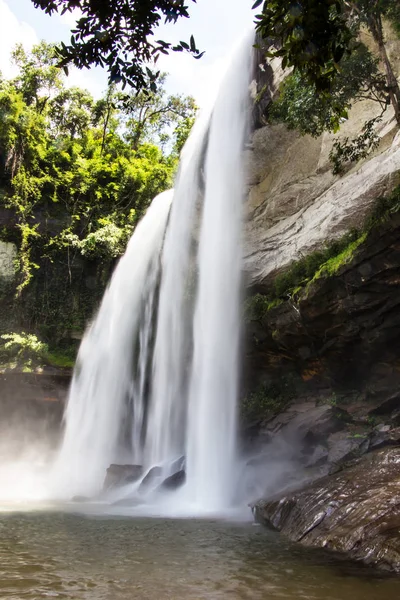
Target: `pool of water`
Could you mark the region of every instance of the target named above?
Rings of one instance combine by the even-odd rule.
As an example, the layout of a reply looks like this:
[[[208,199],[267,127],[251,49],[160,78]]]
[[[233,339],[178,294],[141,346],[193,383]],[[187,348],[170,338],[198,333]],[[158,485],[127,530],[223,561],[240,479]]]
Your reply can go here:
[[[366,567],[344,561],[322,551],[311,551],[285,541],[282,537],[250,522],[245,523],[204,520],[141,518],[52,510],[39,510],[30,512],[0,512],[0,599],[33,600],[52,598],[84,600],[190,600],[211,599],[266,600],[270,599],[347,600],[398,600],[400,596],[400,578],[386,576]]]

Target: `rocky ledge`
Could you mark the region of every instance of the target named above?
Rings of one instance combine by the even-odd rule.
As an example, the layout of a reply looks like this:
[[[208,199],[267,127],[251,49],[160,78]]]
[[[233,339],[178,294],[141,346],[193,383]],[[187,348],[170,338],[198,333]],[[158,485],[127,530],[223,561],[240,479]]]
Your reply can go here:
[[[307,546],[315,546],[347,553],[352,557],[384,569],[400,573],[400,447],[390,447],[374,451],[354,460],[341,472],[321,478],[311,486],[257,502],[253,508],[257,520],[281,532],[290,539]]]
[[[352,557],[400,574],[400,323],[399,250],[400,214],[395,213],[374,230],[348,263],[344,264],[334,275],[317,279],[294,301],[290,298],[269,310],[250,326],[246,360],[246,384],[250,392],[245,394],[243,409],[247,406],[248,426],[243,436],[253,453],[255,447],[259,455],[249,461],[254,468],[262,469],[263,487],[255,491],[261,499],[253,504],[257,520],[278,530],[291,539],[308,546],[315,546],[348,553]],[[270,475],[278,472],[279,478]]]

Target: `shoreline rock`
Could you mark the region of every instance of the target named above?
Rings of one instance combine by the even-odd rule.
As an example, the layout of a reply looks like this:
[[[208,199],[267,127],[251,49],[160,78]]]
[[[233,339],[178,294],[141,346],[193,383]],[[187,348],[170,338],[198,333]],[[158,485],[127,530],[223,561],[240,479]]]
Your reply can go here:
[[[280,532],[290,540],[312,547],[319,547],[347,554],[351,558],[356,559],[385,570],[400,573],[400,447],[390,447],[374,451],[352,461],[338,473],[326,476],[305,487],[258,501],[251,506],[257,521]]]

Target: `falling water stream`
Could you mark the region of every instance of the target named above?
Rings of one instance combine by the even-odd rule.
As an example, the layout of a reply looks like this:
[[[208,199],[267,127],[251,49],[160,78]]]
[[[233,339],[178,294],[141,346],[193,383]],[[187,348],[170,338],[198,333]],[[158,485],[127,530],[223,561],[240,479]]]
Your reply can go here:
[[[103,299],[98,315],[88,330],[81,344],[65,413],[65,432],[60,451],[53,467],[53,480],[54,492],[61,497],[70,497],[75,494],[92,494],[98,492],[106,469],[112,461],[121,457],[121,429],[128,415],[129,397],[141,389],[143,363],[149,346],[143,342],[148,332],[143,334],[143,327],[150,327],[150,319],[146,317],[146,310],[153,301],[159,258],[173,192],[165,192],[157,197],[135,230],[125,254],[120,261]],[[139,362],[139,390],[134,386],[133,371],[133,361]],[[138,357],[134,353],[134,341],[138,336],[142,342]],[[142,417],[138,410],[137,416],[138,422]],[[134,409],[138,403],[133,400]],[[133,429],[139,425],[132,424]]]
[[[173,474],[173,464],[186,465],[186,484],[175,500],[177,509],[190,505],[193,512],[222,511],[232,504],[235,485],[236,435],[236,410],[238,370],[238,345],[240,325],[241,230],[244,181],[242,153],[246,137],[252,49],[252,38],[248,36],[233,55],[213,105],[200,116],[183,151],[175,189],[157,197],[135,230],[126,252],[116,269],[97,316],[86,334],[81,346],[65,413],[65,434],[53,471],[53,488],[55,495],[66,498],[76,495],[94,496],[101,491],[107,467],[112,463],[141,464],[146,472],[156,465],[161,471],[160,478]]]

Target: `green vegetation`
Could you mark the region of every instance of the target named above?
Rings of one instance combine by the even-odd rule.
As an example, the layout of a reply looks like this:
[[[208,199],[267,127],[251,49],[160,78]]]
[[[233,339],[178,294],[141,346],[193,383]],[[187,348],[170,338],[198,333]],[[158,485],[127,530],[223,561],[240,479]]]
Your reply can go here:
[[[45,356],[45,363],[51,366],[61,368],[73,368],[75,361],[75,353],[74,349],[70,349],[68,352],[64,353],[58,350],[54,351],[48,351]]]
[[[359,135],[353,139],[347,137],[343,140],[334,142],[329,156],[334,174],[341,173],[345,167],[365,157],[379,145],[380,139],[376,132],[376,125],[382,120],[382,116],[388,105],[388,92],[385,78],[379,69],[379,61],[363,44],[358,43],[352,53],[342,59],[339,72],[333,81],[329,95],[319,94],[314,84],[308,82],[304,76],[297,71],[287,77],[281,87],[279,97],[270,106],[268,116],[272,122],[284,122],[289,129],[296,129],[303,135],[307,134],[317,137],[325,131],[337,133],[342,122],[348,118],[349,111],[354,103],[360,100],[370,100],[376,102],[380,108],[381,113],[365,122]]]
[[[302,135],[307,134],[317,137],[325,131],[338,132],[342,120],[347,119],[349,110],[354,101],[361,99],[370,99],[379,103],[382,109],[386,108],[386,95],[384,91],[385,84],[383,75],[379,72],[378,61],[363,44],[359,44],[349,56],[345,56],[341,62],[341,69],[334,81],[328,97],[317,93],[315,86],[309,83],[299,72],[295,72],[285,79],[281,87],[279,98],[271,106],[269,116],[272,121],[284,122],[291,129],[297,129]]]
[[[380,139],[374,128],[376,123],[381,121],[383,117],[379,116],[366,121],[360,134],[352,140],[347,137],[342,141],[336,140],[333,145],[329,157],[332,163],[332,171],[335,175],[344,171],[345,166],[358,161],[363,158],[365,158],[374,150],[379,146]]]
[[[375,128],[388,106],[392,105],[398,125],[400,126],[400,88],[387,52],[382,19],[390,20],[395,29],[400,33],[400,6],[397,0],[303,0],[292,2],[281,0],[270,2],[258,0],[253,7],[263,5],[262,13],[256,17],[258,34],[270,45],[267,55],[281,57],[283,67],[293,67],[293,71],[281,85],[280,96],[269,109],[270,120],[284,122],[289,128],[296,129],[302,134],[319,135],[324,131],[337,132],[342,122],[347,119],[350,108],[357,100],[367,99],[379,102],[381,113],[365,122],[359,135],[353,139],[346,138],[334,143],[330,156],[334,174],[341,173],[346,166],[365,157],[378,146],[380,140]],[[376,44],[378,53],[376,58],[359,40],[361,28],[367,29]]]
[[[284,300],[279,298],[272,298],[270,295],[268,296],[259,293],[249,297],[245,300],[244,309],[245,319],[247,322],[256,321],[262,321],[263,318],[268,311],[282,304]]]
[[[25,372],[29,372],[36,368],[46,365],[63,368],[71,368],[74,364],[74,354],[70,352],[64,354],[59,351],[51,352],[47,344],[39,340],[36,335],[23,332],[13,332],[0,336],[4,343],[0,345],[0,369],[13,369],[17,368],[21,369]]]
[[[70,346],[68,340],[74,332],[81,332],[99,302],[116,260],[122,254],[135,226],[154,196],[172,186],[180,150],[190,130],[196,110],[193,98],[166,95],[161,77],[157,93],[121,95],[113,85],[100,100],[95,101],[86,90],[65,87],[64,76],[55,65],[57,61],[53,46],[41,42],[29,55],[19,45],[12,56],[19,70],[17,77],[8,81],[0,78],[0,206],[6,210],[0,239],[16,243],[18,249],[17,274],[14,289],[1,294],[2,314],[7,315],[11,308],[13,317],[5,324],[3,319],[0,331],[31,331],[58,349],[60,344]]]
[[[278,306],[287,300],[295,302],[303,295],[307,293],[307,289],[309,285],[321,278],[331,277],[337,274],[343,266],[349,263],[353,258],[357,249],[366,242],[371,231],[387,220],[392,215],[400,211],[400,185],[388,196],[378,200],[371,214],[366,220],[362,230],[352,230],[341,238],[329,244],[326,248],[312,253],[291,264],[287,270],[275,277],[268,294],[256,294],[246,299],[244,307],[245,320],[250,321],[262,321],[268,311]]]
[[[122,83],[123,87],[128,85],[138,89],[147,89],[155,92],[159,72],[148,68],[152,60],[156,63],[159,56],[171,52],[190,52],[196,59],[201,58],[202,54],[197,48],[193,35],[188,43],[183,41],[174,44],[155,38],[156,30],[162,21],[176,23],[179,19],[189,17],[188,8],[185,0],[107,0],[92,0],[83,2],[79,0],[32,0],[33,4],[50,15],[56,12],[63,13],[79,8],[80,14],[72,33],[70,45],[62,43],[57,49],[58,63],[67,70],[69,65],[73,64],[79,68],[88,68],[94,64],[108,69],[110,83]]]
[[[327,0],[304,0],[296,2],[288,2],[284,0],[277,0],[271,1],[257,0],[252,7],[256,8],[262,5],[262,11],[256,18],[258,32],[263,39],[271,40],[273,45],[269,55],[281,57],[283,61],[283,67],[292,67],[307,78],[310,83],[315,83],[319,91],[328,90],[331,82],[336,73],[336,66],[346,52],[352,37],[352,33],[347,23],[343,8],[342,2]]]
[[[354,51],[361,27],[366,27],[376,43],[384,71],[387,94],[394,109],[397,121],[400,126],[400,89],[386,50],[383,28],[383,18],[389,19],[398,30],[400,23],[400,7],[397,0],[301,0],[294,2],[283,0],[257,0],[252,7],[256,8],[262,5],[262,11],[256,18],[258,32],[261,38],[267,40],[271,45],[268,54],[282,58],[283,67],[291,67],[328,102],[329,96],[342,67],[342,59]]]
[[[283,378],[278,382],[261,385],[257,390],[251,393],[242,400],[241,405],[241,418],[242,422],[250,424],[259,423],[282,412],[295,397],[295,389],[292,381],[287,378]]]
[[[0,359],[2,368],[6,367],[11,369],[19,367],[26,372],[31,371],[34,367],[38,366],[43,362],[48,351],[48,346],[39,340],[36,335],[30,334],[26,334],[25,332],[17,333],[14,332],[0,336],[5,341],[0,348]]]
[[[350,261],[356,249],[365,239],[365,235],[355,230],[330,244],[324,249],[312,253],[295,262],[284,272],[276,276],[268,294],[257,294],[247,299],[245,303],[245,317],[247,321],[261,321],[268,311],[280,305],[286,300],[295,301],[310,283],[320,277],[333,275],[345,264]]]

